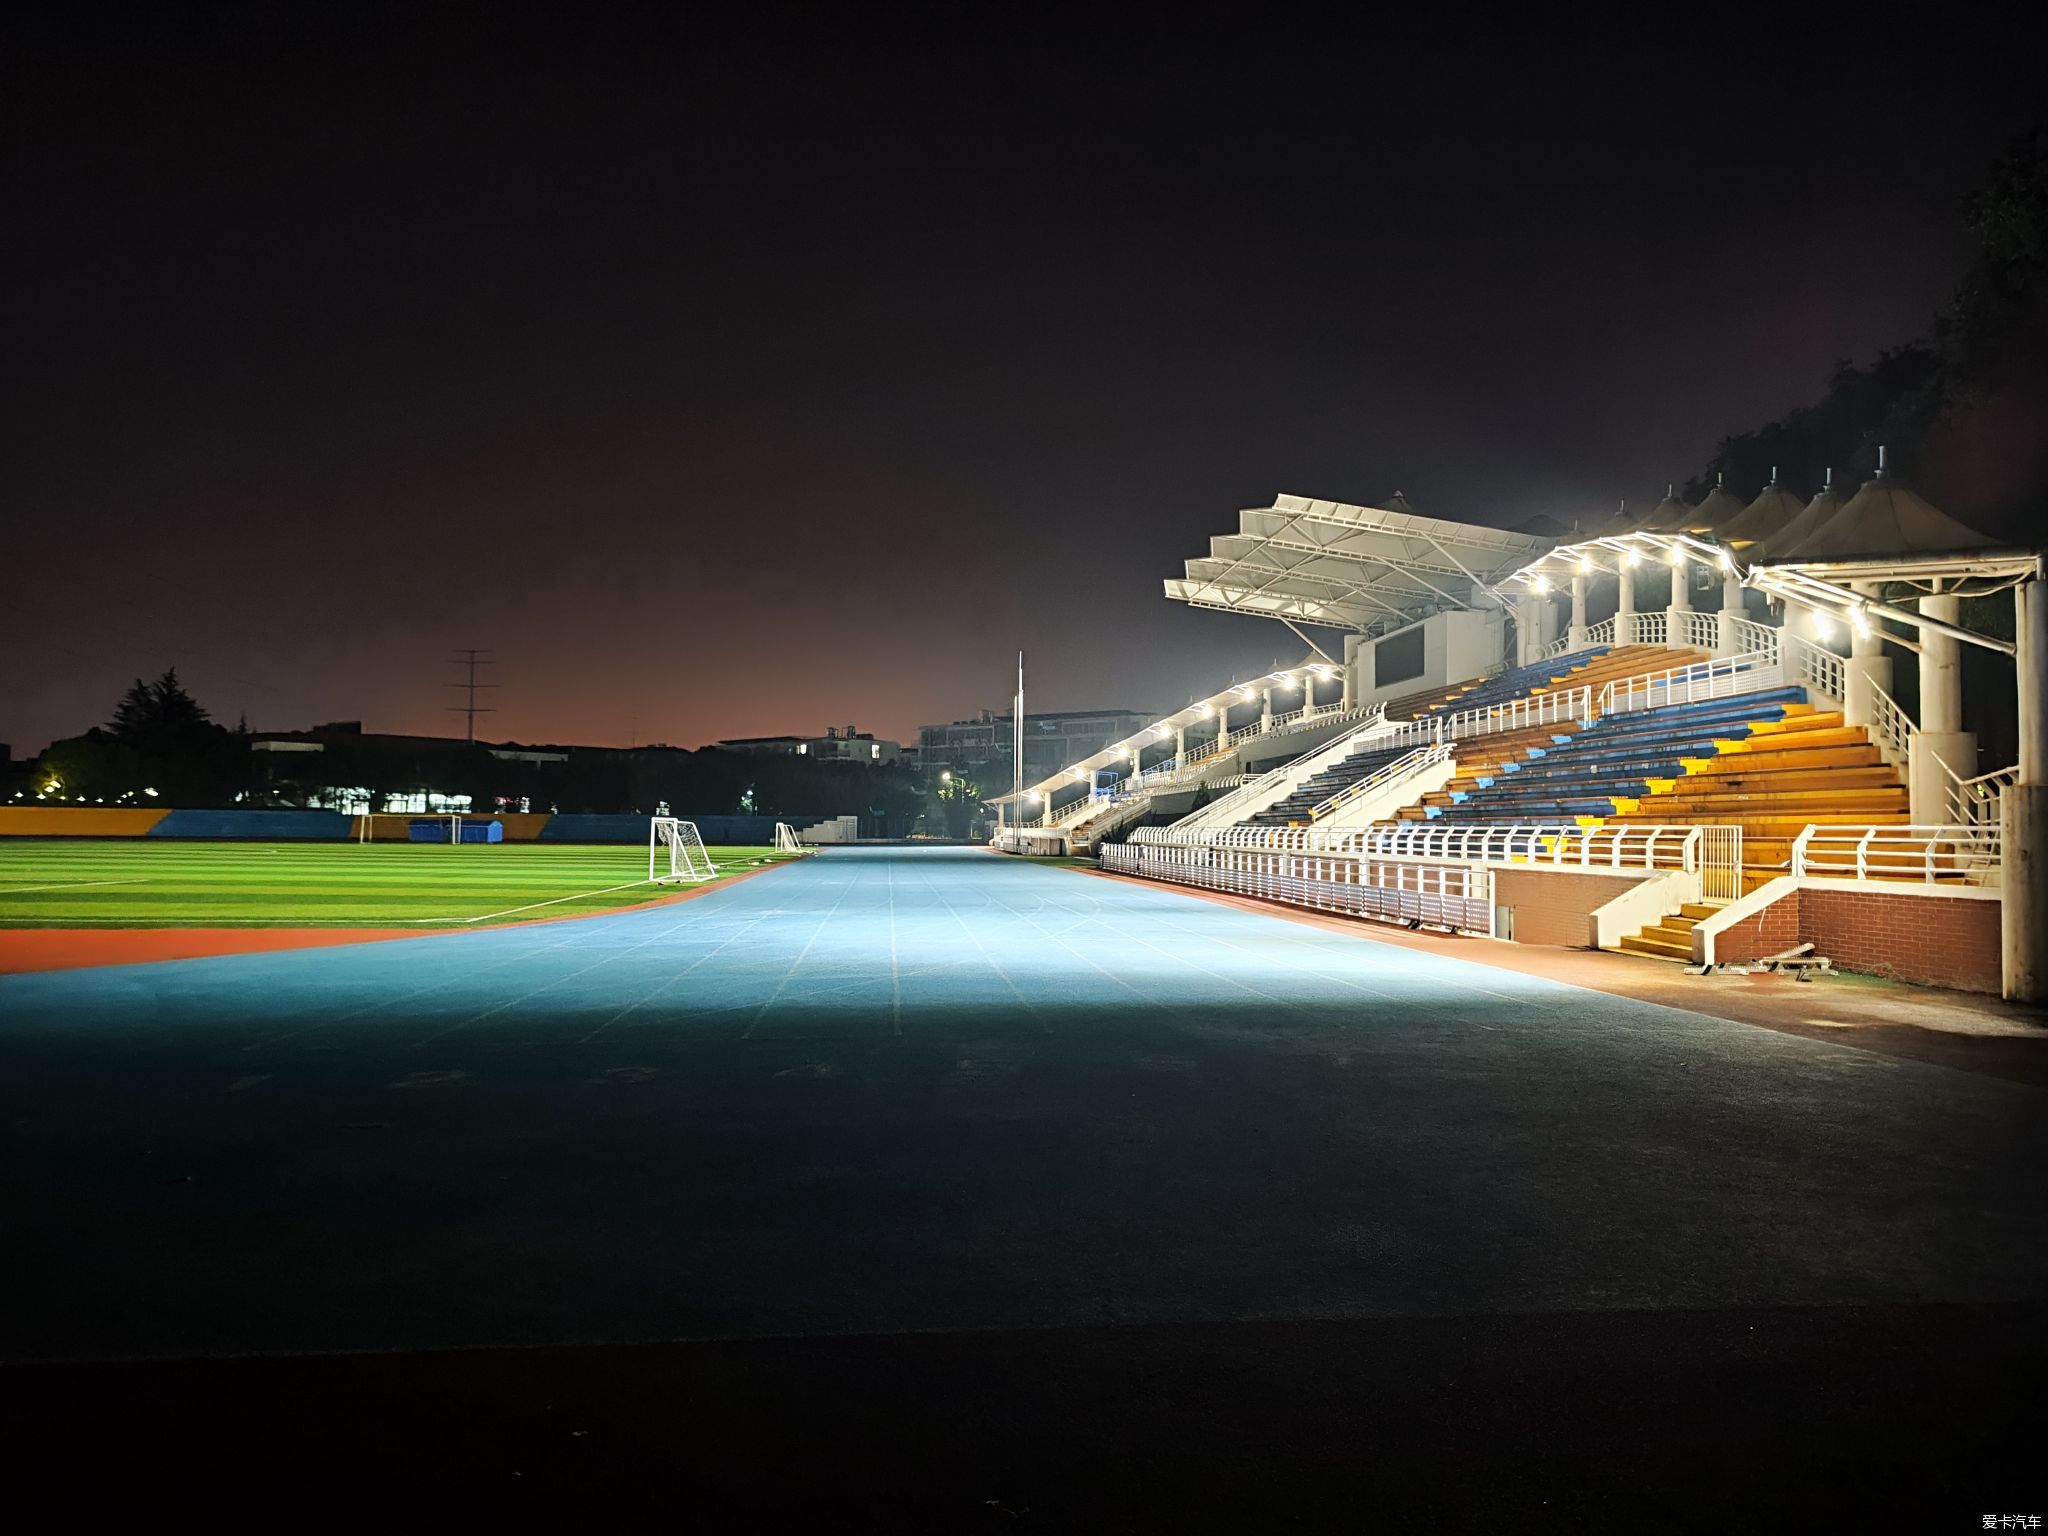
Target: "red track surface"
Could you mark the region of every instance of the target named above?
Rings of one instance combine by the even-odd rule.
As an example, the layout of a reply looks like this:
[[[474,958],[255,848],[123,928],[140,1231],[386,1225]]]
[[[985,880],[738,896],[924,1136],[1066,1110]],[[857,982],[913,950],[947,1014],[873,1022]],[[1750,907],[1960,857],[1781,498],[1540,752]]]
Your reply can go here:
[[[425,937],[465,930],[459,925],[428,928],[244,928],[42,929],[0,930],[0,975],[196,958]],[[765,873],[779,865],[766,865],[719,881],[603,912],[534,919],[522,924],[497,924],[493,927],[580,921],[588,917],[607,916],[685,901]]]
[[[283,950],[425,936],[419,929],[193,929],[0,930],[0,974],[18,973]]]

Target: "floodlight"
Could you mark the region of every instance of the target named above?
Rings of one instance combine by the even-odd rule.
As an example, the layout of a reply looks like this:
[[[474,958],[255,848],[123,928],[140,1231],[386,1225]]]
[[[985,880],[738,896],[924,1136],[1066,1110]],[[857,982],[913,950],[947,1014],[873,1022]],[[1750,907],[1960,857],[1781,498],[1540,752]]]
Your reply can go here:
[[[1624,565],[1632,566],[1637,563],[1637,552],[1632,546],[1622,551],[1622,560]]]
[[[1590,574],[1593,568],[1591,558],[1582,554],[1576,561],[1577,571],[1582,574]]]
[[[1547,592],[1549,588],[1548,578],[1540,573],[1533,577],[1532,582],[1533,589],[1539,594]]]
[[[159,792],[153,787],[145,787],[143,793],[150,797],[157,797]]]

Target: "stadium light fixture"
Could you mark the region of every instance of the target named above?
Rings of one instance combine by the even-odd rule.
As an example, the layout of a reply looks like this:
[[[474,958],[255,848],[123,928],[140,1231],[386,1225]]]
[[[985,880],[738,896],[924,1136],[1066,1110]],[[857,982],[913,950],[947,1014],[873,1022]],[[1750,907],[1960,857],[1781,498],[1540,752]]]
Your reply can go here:
[[[1622,561],[1624,565],[1631,566],[1637,564],[1637,552],[1632,546],[1622,551]]]
[[[1535,592],[1539,594],[1546,593],[1549,589],[1549,581],[1547,576],[1539,573],[1533,577],[1531,584]]]
[[[1576,568],[1580,574],[1590,574],[1594,568],[1589,556],[1581,554],[1576,561]]]
[[[159,791],[153,787],[146,787],[142,790],[145,795],[153,798],[158,797]]]
[[[949,769],[941,772],[940,777],[941,782],[950,782],[953,776]]]

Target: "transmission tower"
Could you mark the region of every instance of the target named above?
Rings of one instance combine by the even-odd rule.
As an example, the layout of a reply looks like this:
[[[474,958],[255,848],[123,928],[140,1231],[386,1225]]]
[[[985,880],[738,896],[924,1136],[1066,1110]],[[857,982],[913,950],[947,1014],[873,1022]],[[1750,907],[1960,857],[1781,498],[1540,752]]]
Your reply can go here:
[[[478,668],[494,664],[488,649],[468,648],[456,650],[447,663],[464,671],[463,678],[444,684],[444,687],[465,690],[465,703],[446,707],[449,712],[463,713],[466,718],[466,740],[473,745],[475,741],[475,719],[478,714],[495,712],[495,707],[477,704],[477,692],[496,688],[498,684],[478,681]]]

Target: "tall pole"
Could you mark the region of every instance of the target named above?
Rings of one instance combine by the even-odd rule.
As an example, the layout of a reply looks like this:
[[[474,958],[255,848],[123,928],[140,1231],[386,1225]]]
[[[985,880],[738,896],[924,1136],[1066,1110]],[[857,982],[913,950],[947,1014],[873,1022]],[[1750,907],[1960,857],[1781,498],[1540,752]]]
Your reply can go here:
[[[1025,702],[1024,667],[1024,653],[1021,649],[1018,654],[1017,687],[1013,705],[1013,803],[1020,821],[1023,814],[1022,791],[1025,732],[1024,714]]]
[[[443,686],[466,690],[465,704],[446,707],[448,711],[466,714],[466,741],[473,746],[475,742],[475,718],[477,714],[495,712],[495,707],[477,704],[476,697],[479,689],[492,689],[499,685],[478,681],[477,668],[494,664],[488,649],[468,648],[458,650],[449,659],[451,664],[467,670],[463,680],[448,683]]]

